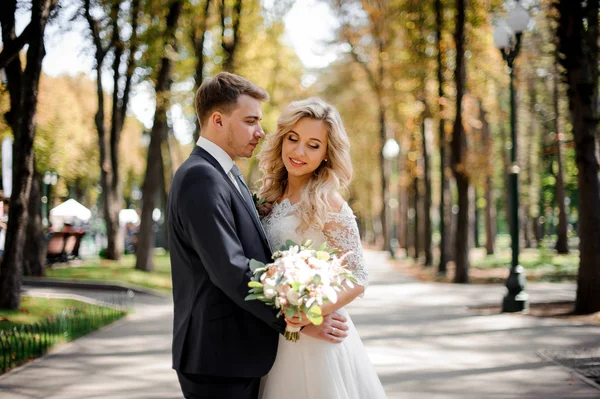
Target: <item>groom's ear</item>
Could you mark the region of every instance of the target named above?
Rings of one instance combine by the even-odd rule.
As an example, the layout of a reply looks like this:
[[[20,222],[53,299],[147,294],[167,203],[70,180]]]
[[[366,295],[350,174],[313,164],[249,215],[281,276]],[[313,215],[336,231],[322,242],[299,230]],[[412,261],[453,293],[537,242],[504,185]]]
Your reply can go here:
[[[219,129],[223,127],[223,116],[220,111],[216,111],[212,113],[209,120],[215,127],[215,128]]]

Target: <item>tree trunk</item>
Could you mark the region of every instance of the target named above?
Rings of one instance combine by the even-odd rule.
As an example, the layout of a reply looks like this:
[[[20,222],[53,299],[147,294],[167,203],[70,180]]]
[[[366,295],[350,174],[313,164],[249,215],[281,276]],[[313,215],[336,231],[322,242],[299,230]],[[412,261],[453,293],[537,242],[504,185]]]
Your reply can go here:
[[[456,270],[454,283],[469,283],[469,277],[469,217],[470,213],[469,206],[469,181],[465,164],[464,154],[466,147],[466,139],[462,122],[462,101],[466,76],[466,70],[464,62],[464,36],[466,0],[457,0],[456,29],[455,33],[456,51],[456,70],[455,75],[456,97],[456,115],[451,146],[452,150],[452,166],[456,181],[458,193],[458,203],[459,207],[457,225],[455,235],[455,256]]]
[[[437,72],[439,113],[438,136],[438,141],[440,157],[440,181],[441,185],[440,192],[439,216],[440,244],[440,258],[438,268],[438,273],[442,275],[446,275],[448,258],[448,229],[449,223],[448,219],[449,213],[446,208],[449,202],[451,202],[446,170],[447,165],[446,156],[445,118],[444,111],[444,95],[443,86],[444,82],[443,73],[443,61],[444,49],[442,37],[443,25],[443,18],[442,14],[443,10],[441,0],[435,0],[436,29],[437,47]]]
[[[479,235],[479,220],[480,216],[479,213],[479,209],[477,205],[477,192],[473,187],[471,197],[472,197],[470,202],[473,210],[472,215],[472,220],[473,244],[473,248],[480,248]]]
[[[414,228],[413,233],[415,238],[414,247],[414,254],[413,256],[416,262],[420,262],[420,255],[422,251],[422,237],[420,225],[420,215],[421,213],[420,208],[421,202],[421,198],[419,190],[419,178],[415,177],[413,181],[414,203]]]
[[[56,6],[57,0],[39,0],[32,2],[31,25],[31,33],[27,55],[26,67],[22,79],[22,86],[21,105],[19,109],[19,118],[15,134],[13,166],[13,187],[9,212],[9,220],[5,245],[6,249],[0,272],[0,309],[19,309],[22,279],[22,271],[27,228],[29,220],[28,208],[34,171],[34,151],[33,146],[35,134],[35,119],[39,81],[41,73],[42,61],[45,55],[44,40],[44,32],[52,9]]]
[[[557,236],[556,249],[559,254],[568,254],[569,250],[567,232],[567,224],[568,226],[565,198],[566,199],[564,183],[564,175],[561,140],[561,134],[563,133],[560,122],[559,97],[559,84],[558,73],[553,80],[553,103],[555,118],[555,131],[556,153],[558,168],[556,179],[556,196],[559,212],[558,219],[559,217]]]
[[[170,104],[168,99],[172,80],[173,59],[165,50],[161,63],[156,86],[156,104],[154,122],[151,132],[151,139],[148,152],[148,159],[146,173],[142,189],[142,210],[140,230],[136,250],[136,269],[146,271],[153,271],[152,249],[153,227],[152,213],[155,207],[156,199],[161,186],[160,180],[161,176],[161,152],[162,142],[166,139],[168,130],[166,113]],[[171,52],[177,50],[177,45],[175,33],[182,6],[183,0],[175,0],[170,5],[167,20],[166,30],[163,37],[165,42],[163,47]]]
[[[407,189],[407,194],[408,204],[406,216],[407,221],[406,226],[407,248],[407,256],[411,256],[414,257],[416,253],[415,246],[416,241],[416,237],[414,233],[415,205],[415,199],[414,186],[412,183]]]
[[[494,194],[493,189],[491,176],[489,174],[486,179],[485,198],[486,202],[485,211],[486,245],[486,251],[487,255],[491,255],[495,254],[496,223],[495,219],[496,217],[496,211]]]
[[[599,115],[598,106],[598,10],[600,5],[598,0],[588,0],[585,4],[580,1],[558,0],[556,4],[560,13],[558,26],[559,50],[562,55],[559,59],[565,70],[568,87],[569,106],[573,128],[578,174],[578,185],[580,198],[579,211],[580,261],[575,312],[581,314],[586,314],[600,311],[600,186],[598,162],[596,151]]]
[[[425,259],[424,266],[433,266],[432,238],[433,234],[431,217],[432,203],[432,193],[430,159],[429,155],[430,151],[429,142],[430,144],[430,134],[431,127],[430,120],[424,119],[422,126],[423,167],[424,175],[423,222],[423,242]]]
[[[30,195],[30,200],[28,208],[29,218],[27,233],[26,247],[24,253],[23,272],[25,276],[43,276],[45,273],[46,254],[47,250],[47,244],[42,227],[41,202],[40,188],[41,182],[41,176],[36,170],[34,173]]]
[[[385,112],[381,97],[381,94],[377,94],[380,96],[379,103],[379,125],[381,145],[380,147],[379,156],[380,164],[382,169],[381,176],[381,180],[382,198],[383,202],[381,212],[381,222],[383,241],[383,249],[389,252],[390,246],[390,225],[388,221],[390,213],[389,210],[389,185],[390,169],[383,155],[383,147],[387,139],[386,135]]]
[[[221,7],[221,16],[222,38],[221,46],[225,52],[225,55],[223,63],[223,67],[224,71],[233,72],[235,64],[235,57],[239,42],[239,33],[240,21],[242,13],[242,0],[236,0],[232,8],[231,14],[229,17],[231,20],[231,26],[226,28],[226,1],[222,0]],[[231,30],[231,34],[230,38],[226,38],[225,32],[229,29]]]
[[[95,116],[95,124],[98,132],[101,175],[100,181],[102,189],[102,207],[106,226],[107,242],[107,248],[106,255],[107,259],[118,260],[123,253],[124,239],[118,216],[123,204],[122,184],[119,173],[119,151],[120,139],[127,112],[128,104],[135,67],[135,57],[139,47],[139,42],[137,32],[140,9],[140,0],[132,0],[131,7],[131,37],[128,41],[129,48],[125,68],[122,67],[123,57],[126,51],[126,44],[121,38],[121,31],[118,23],[119,7],[119,2],[113,2],[110,18],[112,29],[111,43],[107,48],[103,47],[102,41],[101,24],[92,16],[90,0],[84,0],[84,13],[90,29],[95,49],[98,111]],[[114,47],[112,70],[113,74],[111,121],[110,128],[105,125],[104,100],[104,85],[102,79],[102,67],[105,56],[112,47]],[[121,74],[124,68],[125,74]]]
[[[194,46],[194,52],[197,60],[194,75],[195,85],[194,92],[196,93],[203,81],[204,73],[203,74],[204,64],[204,45],[206,37],[207,27],[207,23],[209,15],[211,0],[205,0],[204,13],[200,17],[201,19],[193,30],[192,35],[192,42]],[[194,125],[193,140],[195,144],[200,136],[200,127],[198,118],[194,118]]]
[[[485,109],[481,108],[481,115],[483,138],[489,159],[487,174],[485,182],[485,204],[486,202],[484,213],[486,237],[486,251],[487,255],[493,255],[495,251],[496,225],[496,203],[492,179],[494,163],[492,138],[490,132],[489,123],[488,125]]]
[[[409,222],[408,219],[407,214],[409,206],[408,205],[408,188],[400,185],[399,201],[399,205],[398,210],[399,214],[398,216],[400,221],[399,224],[399,243],[400,247],[404,249],[407,256],[408,256],[408,234],[407,226]]]

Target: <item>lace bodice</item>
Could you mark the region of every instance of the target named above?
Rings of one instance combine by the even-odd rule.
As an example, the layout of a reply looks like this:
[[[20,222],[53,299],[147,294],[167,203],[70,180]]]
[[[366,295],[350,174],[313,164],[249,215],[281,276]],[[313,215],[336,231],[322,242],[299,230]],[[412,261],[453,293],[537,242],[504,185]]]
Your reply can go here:
[[[322,230],[310,228],[305,234],[301,235],[296,231],[300,223],[300,219],[295,212],[298,204],[292,205],[288,199],[284,199],[280,204],[275,203],[270,214],[262,219],[263,227],[273,249],[279,249],[288,239],[300,243],[307,239],[313,240],[315,248],[326,242],[328,246],[337,249],[342,254],[350,252],[346,259],[346,267],[352,271],[358,282],[366,288],[368,281],[368,273],[366,268],[357,224],[353,212],[347,203],[343,205],[339,213],[330,212]]]

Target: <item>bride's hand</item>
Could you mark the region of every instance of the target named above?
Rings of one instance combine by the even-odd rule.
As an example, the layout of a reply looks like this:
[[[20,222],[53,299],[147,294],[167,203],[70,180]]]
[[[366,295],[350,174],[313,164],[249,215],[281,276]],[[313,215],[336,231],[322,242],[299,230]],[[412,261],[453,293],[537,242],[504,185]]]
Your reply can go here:
[[[323,340],[334,343],[340,343],[348,336],[347,332],[349,328],[346,323],[347,319],[342,315],[335,312],[326,316],[325,316],[322,324],[318,326],[312,325],[307,325],[301,332],[314,338]]]
[[[311,324],[311,323],[307,316],[306,316],[303,312],[301,316],[297,315],[292,318],[285,318],[287,324],[291,327],[300,328],[308,325]]]

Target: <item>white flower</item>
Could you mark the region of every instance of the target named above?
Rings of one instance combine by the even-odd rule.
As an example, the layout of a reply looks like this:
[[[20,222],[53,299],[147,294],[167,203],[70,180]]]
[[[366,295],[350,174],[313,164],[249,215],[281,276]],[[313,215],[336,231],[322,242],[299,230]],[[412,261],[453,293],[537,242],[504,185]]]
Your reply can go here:
[[[264,296],[267,298],[272,298],[276,296],[277,292],[276,287],[273,285],[266,283],[265,283],[263,287]]]
[[[300,305],[300,294],[294,290],[292,289],[291,289],[287,291],[286,296],[287,299],[291,304],[296,306]]]
[[[337,294],[335,290],[330,286],[325,286],[323,290],[325,295],[329,301],[330,301],[333,303],[337,302]]]

